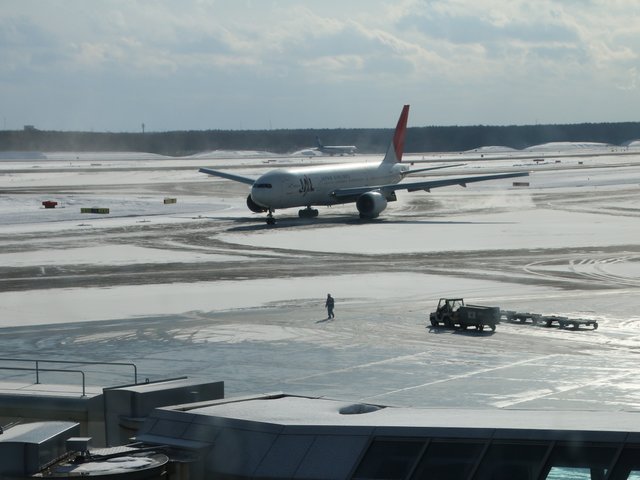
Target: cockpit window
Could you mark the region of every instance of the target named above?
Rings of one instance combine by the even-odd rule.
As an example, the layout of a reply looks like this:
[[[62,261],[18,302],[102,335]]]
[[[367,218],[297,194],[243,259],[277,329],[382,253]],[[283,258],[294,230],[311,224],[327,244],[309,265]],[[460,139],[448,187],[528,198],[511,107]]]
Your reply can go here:
[[[272,188],[272,184],[268,183],[257,183],[253,185],[253,188]]]

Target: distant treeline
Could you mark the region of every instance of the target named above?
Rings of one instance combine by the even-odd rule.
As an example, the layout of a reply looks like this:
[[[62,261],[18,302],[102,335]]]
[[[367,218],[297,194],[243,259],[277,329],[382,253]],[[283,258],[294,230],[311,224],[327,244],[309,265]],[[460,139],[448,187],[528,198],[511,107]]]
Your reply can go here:
[[[356,145],[360,153],[384,152],[389,143],[393,129],[303,129],[281,130],[230,130],[182,131],[135,133],[80,132],[45,131],[28,128],[20,131],[0,131],[0,151],[136,151],[179,156],[214,150],[257,150],[284,154],[315,146],[315,139],[318,135],[325,145]],[[640,122],[620,123],[591,123],[560,125],[496,126],[437,126],[409,128],[406,136],[405,151],[414,152],[465,151],[485,146],[503,146],[519,149],[550,142],[568,141],[575,142],[598,142],[621,145],[640,138]]]

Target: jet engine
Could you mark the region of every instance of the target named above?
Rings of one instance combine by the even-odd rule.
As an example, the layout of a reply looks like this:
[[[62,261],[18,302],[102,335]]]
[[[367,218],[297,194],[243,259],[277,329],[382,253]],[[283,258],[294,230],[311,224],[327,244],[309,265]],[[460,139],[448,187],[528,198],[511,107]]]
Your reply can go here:
[[[373,191],[362,194],[356,199],[356,206],[360,214],[360,218],[376,218],[387,206],[387,199],[380,192]]]
[[[249,209],[253,212],[258,213],[262,213],[267,211],[267,208],[257,204],[252,198],[251,195],[248,195],[246,202]]]

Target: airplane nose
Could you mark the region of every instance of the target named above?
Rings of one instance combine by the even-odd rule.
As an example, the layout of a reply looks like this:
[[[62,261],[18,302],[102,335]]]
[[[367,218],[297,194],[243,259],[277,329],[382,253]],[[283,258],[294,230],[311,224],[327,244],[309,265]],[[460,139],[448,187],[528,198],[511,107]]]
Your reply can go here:
[[[255,202],[260,205],[265,206],[264,202],[264,198],[260,195],[261,191],[260,190],[252,189],[251,192],[251,199]]]
[[[253,200],[255,202],[266,207],[271,206],[269,201],[271,192],[273,191],[273,185],[268,182],[257,182],[252,186],[251,193],[251,197]]]

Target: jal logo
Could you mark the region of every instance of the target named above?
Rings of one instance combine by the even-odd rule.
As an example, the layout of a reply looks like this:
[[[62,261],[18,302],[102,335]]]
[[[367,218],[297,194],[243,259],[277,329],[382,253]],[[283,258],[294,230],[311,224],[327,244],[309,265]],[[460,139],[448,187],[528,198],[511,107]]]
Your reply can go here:
[[[312,182],[310,178],[306,175],[304,175],[303,178],[299,179],[300,184],[299,193],[302,193],[304,197],[308,192],[313,192],[314,190]]]

